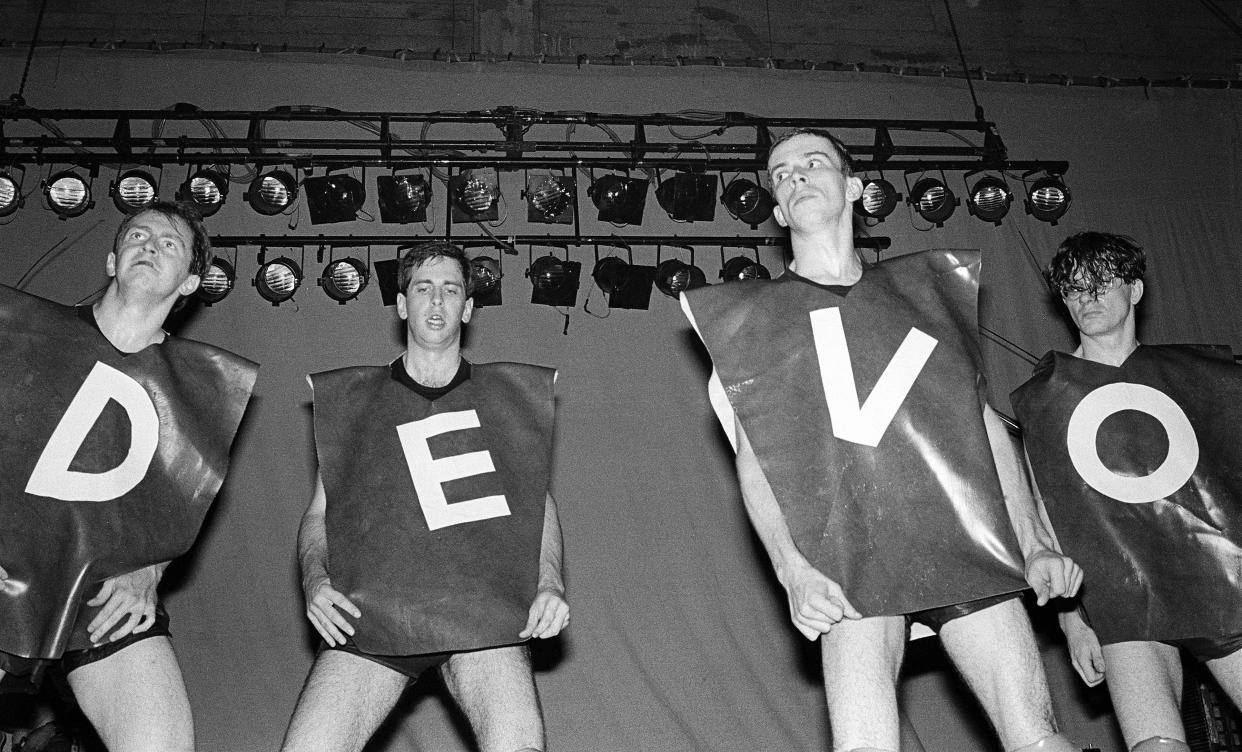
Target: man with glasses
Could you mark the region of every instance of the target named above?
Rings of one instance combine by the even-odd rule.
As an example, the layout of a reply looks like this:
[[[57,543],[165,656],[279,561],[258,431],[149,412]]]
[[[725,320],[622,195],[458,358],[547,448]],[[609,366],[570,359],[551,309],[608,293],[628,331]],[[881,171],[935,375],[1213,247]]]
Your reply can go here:
[[[1125,743],[1135,752],[1188,752],[1180,711],[1182,676],[1179,648],[1205,664],[1237,705],[1242,699],[1242,482],[1238,430],[1242,380],[1228,350],[1193,346],[1142,346],[1136,338],[1137,307],[1145,292],[1146,255],[1130,237],[1085,231],[1065,239],[1045,272],[1050,289],[1060,297],[1081,338],[1073,354],[1050,352],[1036,365],[1034,377],[1012,394],[1036,483],[1062,549],[1080,563],[1086,576],[1079,609],[1060,615],[1076,670],[1088,685],[1106,678]]]

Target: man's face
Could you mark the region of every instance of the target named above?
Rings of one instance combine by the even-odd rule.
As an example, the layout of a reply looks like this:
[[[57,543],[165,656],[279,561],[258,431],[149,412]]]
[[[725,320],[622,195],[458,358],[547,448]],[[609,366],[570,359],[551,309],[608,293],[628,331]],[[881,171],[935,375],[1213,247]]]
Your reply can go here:
[[[825,138],[811,134],[799,134],[779,144],[769,156],[768,169],[777,205],[773,213],[779,225],[798,230],[810,230],[819,225],[830,225],[839,222],[842,215],[848,215],[853,201],[861,196],[862,183],[857,177],[845,177],[840,159],[831,143]]]
[[[1138,280],[1128,283],[1114,276],[1109,282],[1094,290],[1070,291],[1062,294],[1062,300],[1075,324],[1083,336],[1097,337],[1120,331],[1133,312],[1143,293],[1143,282]]]
[[[193,232],[184,220],[147,210],[133,217],[107,258],[106,270],[109,277],[114,277],[119,285],[128,289],[144,291],[158,298],[192,294],[199,284],[200,277],[189,272],[192,255]]]
[[[412,344],[435,347],[456,341],[460,338],[461,325],[469,321],[473,310],[473,299],[468,299],[461,265],[451,258],[437,257],[413,269],[407,289],[397,297],[398,316],[407,322],[407,331]]]

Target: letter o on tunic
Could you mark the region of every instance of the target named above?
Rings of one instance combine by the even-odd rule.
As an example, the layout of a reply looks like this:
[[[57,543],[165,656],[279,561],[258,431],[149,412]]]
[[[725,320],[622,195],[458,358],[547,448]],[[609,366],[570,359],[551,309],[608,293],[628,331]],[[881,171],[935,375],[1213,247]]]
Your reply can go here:
[[[1101,494],[1126,503],[1147,503],[1170,496],[1183,486],[1196,470],[1199,458],[1199,446],[1192,426],[1183,410],[1166,394],[1148,386],[1122,382],[1098,387],[1083,398],[1074,410],[1068,423],[1067,442],[1071,462],[1084,481]],[[1100,426],[1108,417],[1124,410],[1136,410],[1149,415],[1159,422],[1168,436],[1168,453],[1162,464],[1151,474],[1137,477],[1118,474],[1104,465],[1097,450],[1097,436]]]

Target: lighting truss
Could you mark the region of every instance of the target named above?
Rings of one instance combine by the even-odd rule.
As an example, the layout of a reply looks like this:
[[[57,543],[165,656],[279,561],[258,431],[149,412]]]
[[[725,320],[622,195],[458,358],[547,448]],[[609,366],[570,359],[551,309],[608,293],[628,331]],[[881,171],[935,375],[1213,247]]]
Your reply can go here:
[[[138,153],[146,166],[248,164],[260,168],[293,165],[300,168],[370,166],[390,168],[436,167],[518,169],[673,169],[703,172],[752,172],[764,169],[773,130],[819,127],[831,130],[847,143],[859,172],[883,169],[912,171],[996,169],[1065,175],[1066,161],[1010,160],[993,122],[982,120],[942,120],[766,118],[737,113],[635,115],[539,111],[508,107],[461,113],[352,112],[288,108],[258,111],[32,109],[9,103],[0,104],[0,166],[57,163],[89,167],[132,163]],[[412,138],[427,125],[490,126],[499,131],[499,138]],[[650,128],[697,127],[713,131],[702,139],[649,140]],[[563,140],[566,126],[602,128],[596,140]],[[170,136],[170,123],[183,122],[187,131],[200,132],[202,120],[214,122],[213,134]],[[338,138],[343,123],[357,127],[359,138]],[[604,128],[621,135],[619,141],[604,137]],[[476,135],[479,129],[460,127],[453,130]],[[160,137],[133,134],[163,132]]]

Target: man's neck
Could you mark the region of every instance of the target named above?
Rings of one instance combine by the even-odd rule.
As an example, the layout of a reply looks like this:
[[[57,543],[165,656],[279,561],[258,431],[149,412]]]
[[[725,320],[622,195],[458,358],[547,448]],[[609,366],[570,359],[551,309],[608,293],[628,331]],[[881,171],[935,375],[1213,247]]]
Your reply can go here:
[[[408,375],[420,385],[433,388],[445,386],[451,382],[460,367],[461,356],[459,344],[439,350],[433,350],[422,348],[408,348],[403,357],[403,364]]]
[[[834,230],[815,233],[791,232],[791,245],[794,259],[790,267],[797,274],[820,284],[833,285],[852,285],[862,277],[863,267],[854,247],[852,229],[844,232],[835,227]]]
[[[1116,367],[1122,365],[1139,344],[1132,331],[1096,336],[1082,336],[1079,347],[1073,354],[1078,357],[1095,362]]]
[[[153,303],[149,301],[128,299],[121,295],[114,281],[109,287],[102,298],[93,305],[93,312],[101,333],[120,351],[130,353],[137,352],[152,344],[162,342],[166,336],[162,326],[170,311],[174,300]]]

